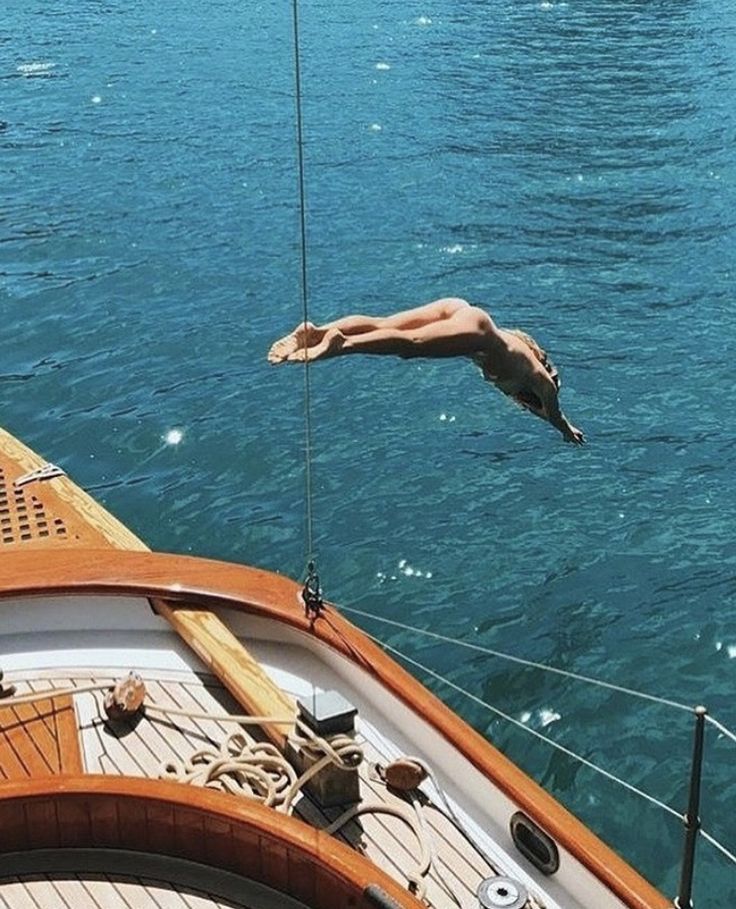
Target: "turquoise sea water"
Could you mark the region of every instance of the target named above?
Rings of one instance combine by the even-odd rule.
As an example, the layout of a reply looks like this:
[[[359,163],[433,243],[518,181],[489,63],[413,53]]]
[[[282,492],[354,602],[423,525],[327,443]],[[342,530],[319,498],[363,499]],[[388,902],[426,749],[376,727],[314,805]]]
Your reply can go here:
[[[350,358],[311,368],[315,544],[326,596],[339,604],[708,709],[733,729],[736,668],[736,437],[734,419],[736,192],[736,10],[729,0],[551,2],[455,0],[304,2],[301,9],[310,312],[318,322],[355,310],[379,314],[454,294],[486,307],[501,325],[524,327],[548,347],[563,376],[562,406],[590,439],[584,450],[566,446],[552,429],[514,407],[461,361],[432,362]],[[155,548],[239,560],[300,577],[305,564],[303,371],[269,367],[264,354],[301,316],[290,3],[275,3],[7,0],[0,30],[0,306],[5,339],[0,376],[3,425],[60,465]],[[691,729],[689,715],[445,645],[359,616],[358,623],[449,680],[677,809],[685,808]],[[676,891],[683,830],[675,819],[412,668],[415,673],[670,895]],[[736,745],[708,730],[703,816],[705,829],[736,852]],[[736,869],[703,841],[699,842],[696,906],[724,907],[736,900]]]

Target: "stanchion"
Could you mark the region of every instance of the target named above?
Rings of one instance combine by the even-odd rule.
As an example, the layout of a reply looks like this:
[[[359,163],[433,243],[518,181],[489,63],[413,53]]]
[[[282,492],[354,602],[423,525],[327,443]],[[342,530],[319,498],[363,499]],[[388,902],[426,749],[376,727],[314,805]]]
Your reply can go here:
[[[687,812],[683,818],[685,826],[685,838],[679,892],[675,902],[676,909],[693,909],[692,897],[692,889],[696,843],[700,824],[699,809],[704,741],[705,719],[708,709],[699,705],[695,710],[695,729],[688,804]]]

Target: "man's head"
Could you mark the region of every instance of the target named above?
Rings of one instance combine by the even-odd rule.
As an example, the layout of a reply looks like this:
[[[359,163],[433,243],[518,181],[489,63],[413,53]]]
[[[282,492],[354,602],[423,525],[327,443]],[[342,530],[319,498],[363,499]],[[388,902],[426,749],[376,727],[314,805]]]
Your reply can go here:
[[[523,341],[529,348],[548,373],[553,381],[558,391],[561,386],[561,381],[558,371],[546,353],[529,334],[519,329],[507,329],[508,333],[513,335]],[[527,406],[525,402],[519,401],[523,406]]]

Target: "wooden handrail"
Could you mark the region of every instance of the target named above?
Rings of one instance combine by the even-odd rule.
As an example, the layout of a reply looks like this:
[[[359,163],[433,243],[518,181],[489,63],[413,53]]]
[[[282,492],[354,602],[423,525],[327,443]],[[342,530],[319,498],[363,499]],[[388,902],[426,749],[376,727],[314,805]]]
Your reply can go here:
[[[378,885],[402,909],[423,909],[423,904],[365,857],[324,832],[249,799],[238,799],[217,791],[165,781],[119,776],[69,775],[0,783],[0,854],[42,848],[82,848],[125,849],[179,857],[243,875],[319,909],[347,906],[365,909],[375,905],[366,894],[367,887]]]

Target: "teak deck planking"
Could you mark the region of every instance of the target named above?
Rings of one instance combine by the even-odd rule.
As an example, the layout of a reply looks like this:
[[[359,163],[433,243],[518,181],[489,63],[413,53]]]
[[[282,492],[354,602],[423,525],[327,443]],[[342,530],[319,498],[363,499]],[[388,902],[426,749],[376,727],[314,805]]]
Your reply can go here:
[[[0,700],[0,779],[18,779],[62,773],[78,773],[82,771],[82,763],[77,724],[71,697],[62,695],[51,699],[13,706],[3,706]]]
[[[202,747],[216,746],[230,733],[240,728],[233,723],[177,717],[166,718],[152,712],[119,739],[106,731],[101,706],[102,692],[86,692],[75,697],[86,772],[156,778],[161,762],[175,758],[184,758]],[[495,872],[455,828],[435,810],[430,809],[427,814],[442,875],[433,874],[428,880],[428,893],[434,907],[457,907],[445,892],[445,882],[451,885],[464,907],[476,907],[474,892],[482,879]],[[415,866],[419,848],[412,833],[401,820],[387,815],[374,815],[350,822],[338,839],[359,851],[402,886],[406,887],[406,872]],[[152,702],[217,715],[239,713],[240,707],[215,677],[173,672],[168,677],[146,682]],[[369,765],[392,759],[370,728],[364,728],[366,760],[361,775],[361,796],[364,801],[409,805],[370,777]],[[20,690],[51,691],[61,688],[80,687],[89,683],[110,684],[115,680],[113,671],[96,670],[95,674],[68,678],[51,673],[42,673],[26,683],[17,681]],[[338,808],[323,810],[305,795],[297,804],[295,814],[319,829],[336,819],[344,809]]]

